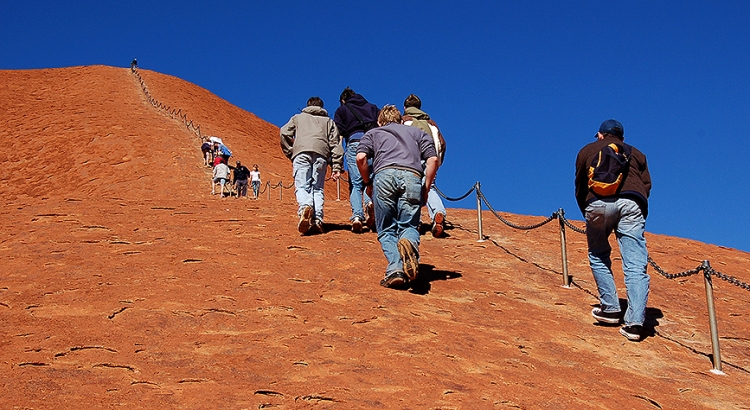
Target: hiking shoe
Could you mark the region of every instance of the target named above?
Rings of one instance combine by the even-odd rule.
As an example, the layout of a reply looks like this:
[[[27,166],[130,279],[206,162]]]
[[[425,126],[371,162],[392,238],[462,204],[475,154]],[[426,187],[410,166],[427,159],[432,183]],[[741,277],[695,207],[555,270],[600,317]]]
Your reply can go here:
[[[416,249],[412,242],[406,238],[402,238],[397,243],[397,247],[403,263],[403,268],[409,280],[415,280],[417,276],[419,263]]]
[[[311,233],[316,234],[323,234],[324,232],[323,225],[322,221],[321,221],[315,220],[317,221],[314,221],[310,229]]]
[[[600,309],[602,308],[594,308],[591,312],[592,316],[598,321],[602,323],[613,324],[619,324],[620,320],[620,312],[605,312]]]
[[[299,217],[298,227],[298,231],[302,234],[306,233],[311,228],[312,222],[312,218],[313,210],[311,206],[305,206],[302,210]]]
[[[355,218],[352,221],[352,232],[356,233],[360,233],[362,232],[363,224],[361,218],[357,217],[353,217]]]
[[[374,205],[372,201],[365,206],[365,225],[369,227],[370,228],[374,228],[375,224]]]
[[[444,224],[445,216],[441,213],[437,213],[434,218],[433,225],[431,231],[433,237],[441,237],[444,231]]]
[[[396,288],[403,287],[408,281],[406,275],[402,272],[393,272],[381,280],[380,285],[384,287],[391,288]]]
[[[620,334],[627,338],[628,340],[633,341],[640,341],[642,336],[642,326],[638,325],[632,325],[630,326],[623,326],[620,330]]]

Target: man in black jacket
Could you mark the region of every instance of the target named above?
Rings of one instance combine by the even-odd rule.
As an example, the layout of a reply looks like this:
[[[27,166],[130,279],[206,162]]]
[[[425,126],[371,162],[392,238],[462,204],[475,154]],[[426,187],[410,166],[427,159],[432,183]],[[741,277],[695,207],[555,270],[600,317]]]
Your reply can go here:
[[[648,213],[648,199],[651,188],[651,180],[645,155],[637,149],[624,143],[624,130],[621,122],[611,119],[602,123],[594,141],[581,149],[576,160],[575,194],[578,205],[585,218],[590,266],[599,292],[600,306],[592,310],[593,317],[601,323],[619,324],[622,316],[616,287],[611,267],[609,236],[614,230],[620,248],[628,302],[620,333],[631,341],[639,341],[643,335],[643,326],[650,285],[650,278],[647,272],[648,254],[645,237],[645,219]],[[613,146],[620,152],[631,152],[622,172],[623,180],[613,194],[604,196],[594,192],[591,187],[592,168],[598,161],[603,150]]]
[[[362,96],[354,92],[351,88],[346,87],[340,95],[340,105],[334,113],[334,121],[340,134],[346,143],[345,158],[349,174],[350,203],[352,211],[351,221],[353,232],[360,233],[364,224],[372,228],[375,222],[373,204],[371,198],[365,193],[362,181],[363,177],[358,169],[356,161],[356,155],[360,140],[364,133],[377,126],[377,120],[379,112],[378,107],[370,103]],[[369,179],[369,175],[363,176]]]
[[[240,161],[236,161],[236,166],[233,170],[234,181],[237,192],[237,198],[246,197],[247,193],[248,179],[250,172],[246,166],[242,165]]]

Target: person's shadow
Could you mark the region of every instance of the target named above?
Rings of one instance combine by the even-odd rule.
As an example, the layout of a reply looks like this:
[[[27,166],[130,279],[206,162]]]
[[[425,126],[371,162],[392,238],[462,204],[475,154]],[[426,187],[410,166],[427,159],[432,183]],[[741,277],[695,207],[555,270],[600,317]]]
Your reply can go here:
[[[656,329],[659,325],[658,319],[663,318],[663,313],[659,308],[647,307],[645,320],[642,329],[643,329],[642,340],[648,337],[654,337],[656,334]],[[627,299],[620,298],[619,301],[621,311],[623,315],[628,306]],[[609,324],[597,322],[594,325],[608,327],[620,326],[623,324]],[[599,305],[591,305],[595,307]]]
[[[434,265],[424,264],[420,263],[418,272],[417,279],[409,283],[411,293],[422,295],[428,294],[431,288],[431,282],[438,280],[448,280],[463,277],[459,272],[435,269]]]

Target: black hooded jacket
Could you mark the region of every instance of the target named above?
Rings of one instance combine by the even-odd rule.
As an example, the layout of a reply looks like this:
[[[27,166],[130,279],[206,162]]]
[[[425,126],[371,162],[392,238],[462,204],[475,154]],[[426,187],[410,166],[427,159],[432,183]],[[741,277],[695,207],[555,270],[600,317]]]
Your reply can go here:
[[[379,110],[377,106],[368,102],[364,97],[359,94],[355,94],[347,99],[346,104],[337,108],[334,114],[334,121],[341,136],[348,142],[349,137],[354,133],[359,132],[365,132],[365,124],[370,123],[374,123],[376,127]],[[363,120],[361,122],[354,113],[355,113]]]

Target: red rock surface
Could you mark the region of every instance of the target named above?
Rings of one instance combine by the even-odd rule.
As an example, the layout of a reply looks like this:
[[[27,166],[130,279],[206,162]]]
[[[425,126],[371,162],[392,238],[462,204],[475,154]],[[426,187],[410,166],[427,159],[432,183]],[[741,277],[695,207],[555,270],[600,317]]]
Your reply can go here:
[[[378,285],[385,263],[375,235],[348,232],[348,201],[336,201],[336,185],[329,182],[325,234],[301,237],[297,233],[293,192],[274,190],[257,201],[211,196],[208,170],[201,165],[198,139],[180,123],[149,105],[129,69],[97,66],[42,70],[0,71],[0,136],[5,143],[0,189],[3,206],[0,240],[0,408],[420,408],[443,409],[508,408],[603,409],[750,408],[750,326],[748,322],[749,291],[714,278],[724,376],[713,375],[703,275],[668,280],[651,269],[652,287],[648,313],[651,334],[639,344],[626,341],[614,328],[595,325],[589,310],[597,303],[595,286],[588,269],[584,237],[567,229],[568,260],[574,287],[563,289],[558,222],[528,232],[510,229],[485,210],[483,230],[490,240],[478,243],[476,211],[450,209],[448,238],[422,237],[422,282],[410,291],[387,290]],[[291,166],[278,149],[278,128],[200,88],[174,77],[144,70],[140,72],[155,99],[185,112],[206,134],[220,136],[243,163],[259,163],[264,181],[290,183]],[[647,235],[651,256],[670,273],[693,269],[707,258],[717,270],[750,283],[749,253],[661,235]],[[532,224],[545,217],[501,214],[517,224]]]

